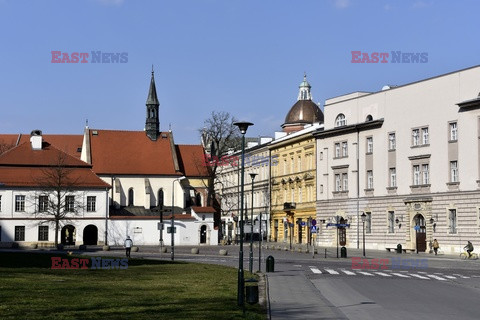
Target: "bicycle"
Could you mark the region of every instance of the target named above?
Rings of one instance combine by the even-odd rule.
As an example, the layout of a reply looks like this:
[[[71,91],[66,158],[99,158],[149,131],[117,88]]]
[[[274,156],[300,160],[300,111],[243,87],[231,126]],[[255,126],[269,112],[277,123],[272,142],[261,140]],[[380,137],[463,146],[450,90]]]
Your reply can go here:
[[[473,260],[477,260],[479,257],[477,253],[473,253],[472,251],[470,258],[467,252],[465,251],[460,254],[460,258],[463,260],[469,259]]]

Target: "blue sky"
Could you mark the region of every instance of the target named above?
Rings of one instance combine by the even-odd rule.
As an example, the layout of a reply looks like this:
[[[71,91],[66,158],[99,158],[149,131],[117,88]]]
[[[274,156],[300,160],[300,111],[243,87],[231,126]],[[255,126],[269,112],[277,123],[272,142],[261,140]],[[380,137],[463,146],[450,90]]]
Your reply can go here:
[[[87,118],[92,129],[143,130],[145,122],[145,106],[150,78],[151,64],[155,66],[157,91],[160,102],[160,126],[165,132],[171,123],[176,143],[191,144],[199,143],[198,129],[213,110],[229,112],[237,118],[255,123],[247,136],[271,135],[280,128],[290,107],[295,103],[299,85],[306,71],[314,99],[323,106],[325,99],[354,91],[379,91],[384,84],[403,84],[480,64],[479,20],[480,1],[320,0],[255,0],[211,0],[139,1],[117,0],[51,1],[0,0],[0,77],[1,133],[28,133],[34,129],[41,129],[45,133],[81,134]],[[428,53],[428,63],[351,63],[352,51],[373,52],[397,52]],[[51,51],[80,52],[128,53],[128,63],[52,63]]]

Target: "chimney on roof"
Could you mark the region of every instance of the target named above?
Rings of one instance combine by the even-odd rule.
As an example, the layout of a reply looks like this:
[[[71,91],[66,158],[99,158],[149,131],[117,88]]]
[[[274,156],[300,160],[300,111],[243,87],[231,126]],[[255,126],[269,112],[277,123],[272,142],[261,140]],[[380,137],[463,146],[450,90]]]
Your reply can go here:
[[[31,146],[33,150],[41,150],[42,148],[42,131],[40,130],[33,130],[31,133],[30,138]]]

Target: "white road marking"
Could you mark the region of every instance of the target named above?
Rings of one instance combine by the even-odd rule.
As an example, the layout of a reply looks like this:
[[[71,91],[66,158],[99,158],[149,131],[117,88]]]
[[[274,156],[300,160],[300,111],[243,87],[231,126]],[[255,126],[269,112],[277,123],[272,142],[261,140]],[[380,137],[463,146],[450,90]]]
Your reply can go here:
[[[435,275],[431,275],[427,274],[426,276],[436,279],[436,280],[447,281],[446,279],[440,277]]]
[[[461,275],[459,274],[454,274],[452,275],[460,277],[464,279],[468,279],[471,277]]]
[[[330,274],[338,275],[339,273],[337,271],[330,269],[325,269],[325,271],[326,271]]]
[[[450,279],[456,279],[456,277],[448,275],[444,275],[443,277]]]
[[[341,271],[348,275],[356,275],[354,272],[342,269]]]
[[[398,273],[392,273],[392,274],[397,276],[400,277],[406,278],[410,278],[410,277],[404,274]]]
[[[317,267],[311,266],[310,267],[311,271],[315,274],[322,274],[322,273]]]
[[[416,277],[422,279],[426,279],[430,280],[430,278],[420,275],[416,274],[408,274],[411,276]]]
[[[302,265],[292,265],[295,267],[302,267]]]
[[[418,271],[418,273],[425,274],[427,274],[427,272],[422,271]]]
[[[392,275],[388,274],[381,272],[376,272],[376,274],[386,277],[392,277],[390,276]]]
[[[371,276],[375,276],[373,274],[366,272],[360,271],[356,271],[361,274]]]

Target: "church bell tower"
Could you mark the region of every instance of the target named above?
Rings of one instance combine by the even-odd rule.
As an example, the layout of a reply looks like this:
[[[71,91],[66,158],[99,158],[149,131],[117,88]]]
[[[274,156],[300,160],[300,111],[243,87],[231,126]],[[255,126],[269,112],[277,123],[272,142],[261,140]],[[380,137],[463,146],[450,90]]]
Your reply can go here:
[[[152,71],[150,87],[148,97],[146,103],[146,121],[145,128],[146,134],[152,141],[156,141],[159,135],[159,102],[157,96],[154,75],[153,66]]]

